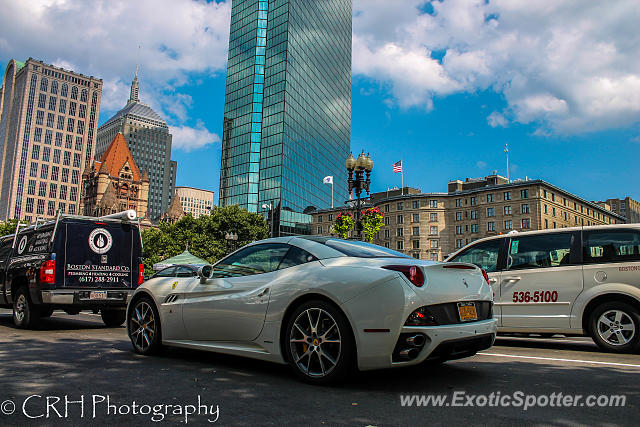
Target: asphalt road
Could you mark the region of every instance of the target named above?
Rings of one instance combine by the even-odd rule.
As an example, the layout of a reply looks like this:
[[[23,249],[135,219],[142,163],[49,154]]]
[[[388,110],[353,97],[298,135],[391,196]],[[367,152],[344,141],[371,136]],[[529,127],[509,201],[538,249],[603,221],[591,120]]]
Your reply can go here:
[[[14,329],[9,310],[0,310],[0,425],[85,425],[89,424],[136,425],[210,424],[208,420],[224,425],[344,425],[367,426],[445,424],[449,426],[534,424],[539,425],[637,425],[640,414],[640,355],[615,355],[600,352],[588,338],[558,338],[545,339],[500,337],[494,347],[474,357],[433,367],[421,367],[359,373],[341,387],[317,387],[304,384],[295,379],[287,367],[248,359],[188,350],[169,349],[157,357],[143,357],[133,353],[124,328],[109,329],[103,326],[99,316],[84,314],[73,316],[56,313],[37,330],[29,331]],[[545,404],[546,395],[558,402],[558,394],[583,396],[577,405],[569,407],[536,406],[523,410],[525,399]],[[587,407],[584,401],[588,395],[625,395],[625,407]],[[444,405],[402,406],[401,397],[414,395],[445,397]],[[515,405],[522,400],[520,406],[499,407],[491,404],[507,395]],[[202,406],[199,412],[185,417],[185,412],[197,412],[198,396]],[[65,394],[68,401],[83,401],[69,404],[65,415]]]

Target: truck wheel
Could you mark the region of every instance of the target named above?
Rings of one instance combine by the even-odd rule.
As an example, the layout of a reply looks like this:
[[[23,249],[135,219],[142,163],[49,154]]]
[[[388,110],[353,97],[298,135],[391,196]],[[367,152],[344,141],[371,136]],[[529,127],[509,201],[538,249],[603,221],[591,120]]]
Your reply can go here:
[[[628,353],[636,351],[640,348],[640,312],[634,307],[628,304],[621,302],[608,302],[600,305],[591,313],[589,323],[591,337],[597,345],[605,351],[623,353]]]
[[[126,318],[126,310],[106,310],[102,309],[101,312],[101,317],[104,323],[108,327],[119,327],[125,322]]]
[[[17,291],[14,297],[13,310],[13,320],[16,327],[21,328],[30,328],[34,326],[38,317],[38,314],[36,309],[30,300],[27,287],[21,286]]]

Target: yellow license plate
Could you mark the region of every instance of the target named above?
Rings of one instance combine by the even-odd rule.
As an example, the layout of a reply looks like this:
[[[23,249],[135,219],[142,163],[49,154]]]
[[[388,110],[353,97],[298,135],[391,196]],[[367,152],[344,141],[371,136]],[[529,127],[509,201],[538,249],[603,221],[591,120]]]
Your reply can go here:
[[[475,303],[471,302],[472,303],[458,303],[458,310],[461,322],[472,321],[477,320],[478,318],[477,312],[476,308]]]

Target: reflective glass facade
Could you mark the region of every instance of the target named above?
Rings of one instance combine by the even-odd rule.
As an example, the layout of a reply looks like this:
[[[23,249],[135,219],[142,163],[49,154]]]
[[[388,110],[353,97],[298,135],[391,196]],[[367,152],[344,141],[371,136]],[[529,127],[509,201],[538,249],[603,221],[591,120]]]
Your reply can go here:
[[[280,219],[299,231],[295,225],[304,220],[293,213],[303,212],[307,207],[326,208],[331,206],[331,186],[321,183],[326,175],[334,176],[334,200],[340,205],[347,197],[345,160],[349,153],[350,141],[351,75],[351,0],[234,0],[232,9],[223,137],[220,192],[220,206],[239,204],[253,212],[262,212],[261,204],[270,203],[281,208]]]

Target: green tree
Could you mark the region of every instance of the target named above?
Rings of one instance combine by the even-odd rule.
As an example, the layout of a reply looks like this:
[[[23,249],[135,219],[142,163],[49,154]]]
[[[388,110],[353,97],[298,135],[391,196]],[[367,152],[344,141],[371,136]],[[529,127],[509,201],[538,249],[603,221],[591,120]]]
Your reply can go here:
[[[334,222],[333,229],[341,238],[345,239],[348,237],[348,233],[354,228],[355,222],[351,213],[347,212],[343,212],[338,214]]]
[[[384,225],[383,215],[380,211],[378,207],[366,209],[362,213],[362,220],[363,230],[365,234],[367,241],[371,243],[373,239],[378,232]]]
[[[204,215],[195,220],[191,215],[187,215],[175,223],[162,222],[158,224],[158,228],[146,229],[142,234],[144,246],[143,257],[146,271],[151,273],[153,264],[182,253],[188,245],[189,251],[194,255],[211,263],[215,262],[227,254],[227,242],[224,237],[227,232],[234,232],[239,236],[235,244],[236,249],[248,243],[268,237],[268,229],[266,221],[262,215],[251,213],[237,206],[228,206],[226,207],[214,207],[210,215]]]
[[[5,222],[0,221],[0,236],[6,236],[4,235],[14,234],[18,221],[17,219],[13,219]]]

